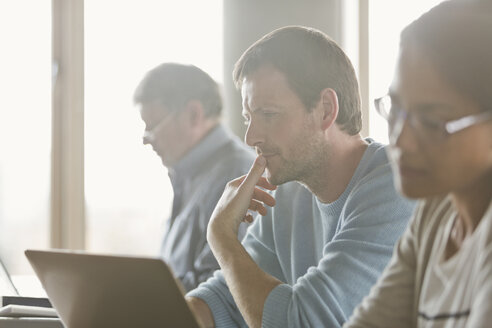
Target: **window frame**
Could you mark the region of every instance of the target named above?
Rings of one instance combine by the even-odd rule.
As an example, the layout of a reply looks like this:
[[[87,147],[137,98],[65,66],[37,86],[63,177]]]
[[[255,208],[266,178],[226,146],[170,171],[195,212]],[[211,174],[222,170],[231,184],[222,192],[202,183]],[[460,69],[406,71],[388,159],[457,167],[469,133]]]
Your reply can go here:
[[[54,248],[85,249],[84,165],[84,0],[52,0],[52,103],[52,132],[51,195],[50,246]]]

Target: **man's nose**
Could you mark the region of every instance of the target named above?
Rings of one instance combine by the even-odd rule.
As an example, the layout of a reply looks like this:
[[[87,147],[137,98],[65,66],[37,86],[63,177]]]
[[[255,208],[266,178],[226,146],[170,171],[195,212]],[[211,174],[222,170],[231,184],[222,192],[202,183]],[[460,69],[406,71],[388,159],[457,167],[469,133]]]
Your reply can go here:
[[[257,122],[253,122],[253,120],[251,120],[248,125],[247,130],[245,136],[245,141],[247,145],[254,147],[264,142],[264,138],[265,138],[263,129],[262,128]]]
[[[151,144],[151,139],[147,132],[148,131],[144,132],[143,136],[142,137],[142,141],[143,145],[146,145]]]

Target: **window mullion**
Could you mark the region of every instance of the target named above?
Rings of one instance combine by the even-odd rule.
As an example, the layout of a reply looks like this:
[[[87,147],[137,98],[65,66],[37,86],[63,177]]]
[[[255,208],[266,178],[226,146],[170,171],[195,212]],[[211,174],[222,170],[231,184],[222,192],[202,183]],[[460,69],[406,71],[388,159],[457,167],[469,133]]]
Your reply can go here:
[[[84,5],[83,0],[52,0],[52,38],[53,79],[52,112],[52,158],[51,181],[51,247],[58,248],[83,249],[85,245],[84,173],[84,30]]]

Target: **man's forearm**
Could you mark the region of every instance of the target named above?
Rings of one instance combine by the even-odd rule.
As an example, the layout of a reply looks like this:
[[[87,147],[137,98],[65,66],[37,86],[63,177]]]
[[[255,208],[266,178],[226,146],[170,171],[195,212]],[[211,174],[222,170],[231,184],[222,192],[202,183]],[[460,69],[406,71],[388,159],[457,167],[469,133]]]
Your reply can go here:
[[[223,275],[236,304],[248,325],[252,327],[261,327],[264,303],[271,290],[281,283],[279,280],[267,274],[260,269],[243,247],[237,238],[238,228],[242,220],[253,220],[252,215],[247,213],[248,209],[263,215],[267,214],[266,206],[275,206],[275,199],[266,191],[277,189],[271,184],[262,175],[266,167],[266,159],[259,155],[247,175],[229,182],[216,206],[209,222],[207,233],[207,240],[222,270]]]
[[[210,238],[209,242],[222,270],[225,279],[232,295],[237,305],[245,320],[250,327],[260,327],[262,322],[263,306],[270,292],[282,282],[261,270],[246,251],[237,238],[232,234],[223,232],[213,227],[208,227],[215,230],[209,234]]]
[[[213,316],[210,309],[206,303],[202,300],[196,297],[186,297],[186,302],[202,325],[203,327],[207,328],[211,328],[215,326]]]

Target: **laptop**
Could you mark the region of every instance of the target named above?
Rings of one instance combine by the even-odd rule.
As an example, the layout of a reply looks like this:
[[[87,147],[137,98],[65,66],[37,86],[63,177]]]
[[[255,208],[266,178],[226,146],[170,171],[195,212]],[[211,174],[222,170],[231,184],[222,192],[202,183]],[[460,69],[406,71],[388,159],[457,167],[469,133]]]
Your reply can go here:
[[[32,297],[20,296],[18,291],[11,279],[10,275],[7,270],[1,259],[0,260],[0,317],[9,316],[46,316],[57,317],[56,313],[52,308],[52,306],[47,298],[41,297]]]
[[[174,277],[170,268],[160,259],[123,256],[99,255],[81,252],[26,250],[26,255],[66,328],[149,327],[200,327],[194,315],[187,305],[181,285]]]
[[[0,258],[0,294],[1,296],[8,295],[18,295],[18,292],[10,277],[10,276],[5,267],[2,260]]]

